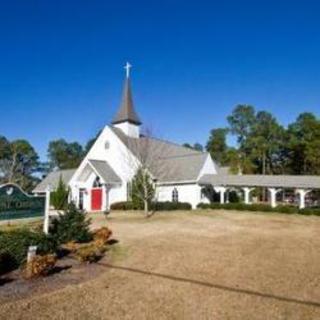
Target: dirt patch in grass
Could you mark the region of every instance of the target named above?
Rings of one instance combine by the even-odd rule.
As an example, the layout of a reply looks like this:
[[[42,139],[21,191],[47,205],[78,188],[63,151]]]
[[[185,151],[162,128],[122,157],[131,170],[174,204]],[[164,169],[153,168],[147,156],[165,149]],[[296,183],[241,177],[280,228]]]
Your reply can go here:
[[[94,228],[107,224],[113,230],[115,238],[120,239],[122,244],[113,252],[118,259],[110,261],[100,261],[97,267],[104,269],[97,276],[80,283],[72,283],[54,291],[32,295],[20,300],[0,304],[0,319],[165,319],[320,319],[320,217],[303,217],[305,216],[205,211],[191,212],[162,212],[146,220],[141,213],[113,212],[107,219],[101,215],[92,215]]]

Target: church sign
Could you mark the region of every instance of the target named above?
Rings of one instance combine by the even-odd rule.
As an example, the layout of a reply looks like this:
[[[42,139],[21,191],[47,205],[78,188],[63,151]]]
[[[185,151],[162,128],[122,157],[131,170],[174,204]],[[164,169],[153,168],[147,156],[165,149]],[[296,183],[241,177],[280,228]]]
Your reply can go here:
[[[7,220],[23,218],[39,217],[44,215],[45,205],[45,197],[31,196],[26,193],[18,186],[10,183],[0,186],[0,220]]]

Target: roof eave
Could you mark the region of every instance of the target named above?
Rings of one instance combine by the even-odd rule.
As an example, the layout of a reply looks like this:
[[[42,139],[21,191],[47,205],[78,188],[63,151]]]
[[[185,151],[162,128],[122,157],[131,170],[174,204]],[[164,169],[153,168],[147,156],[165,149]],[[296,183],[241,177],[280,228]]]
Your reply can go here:
[[[126,119],[123,119],[119,120],[115,120],[110,123],[113,125],[119,124],[127,122],[135,125],[140,125],[143,123],[139,120]]]

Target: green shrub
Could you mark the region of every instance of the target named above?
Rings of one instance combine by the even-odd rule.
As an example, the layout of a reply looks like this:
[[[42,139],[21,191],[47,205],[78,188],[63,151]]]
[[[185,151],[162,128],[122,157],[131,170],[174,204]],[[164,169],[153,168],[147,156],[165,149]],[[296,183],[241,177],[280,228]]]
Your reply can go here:
[[[299,210],[299,214],[306,215],[313,215],[320,216],[320,209],[318,208],[304,208],[306,209],[301,209]]]
[[[192,208],[191,204],[184,202],[173,202],[167,201],[165,202],[158,202],[154,203],[151,205],[151,209],[157,211],[163,211],[180,210],[191,210]]]
[[[92,235],[89,229],[89,226],[91,222],[86,216],[84,212],[76,208],[76,206],[72,203],[70,203],[67,208],[64,214],[60,214],[58,218],[54,220],[50,229],[50,232],[58,244],[66,243],[70,241],[83,242],[87,242],[92,239]]]
[[[112,209],[110,210],[134,210],[133,205],[133,203],[129,201],[124,201],[122,202],[116,202],[112,204],[111,204],[110,208]]]
[[[104,247],[99,246],[101,245],[97,245],[94,243],[89,243],[78,248],[75,253],[75,257],[81,262],[85,262],[90,263],[98,261],[103,255],[104,250],[105,251]]]
[[[229,194],[229,199],[230,203],[238,203],[240,202],[240,198],[238,193],[235,191],[230,191]]]
[[[58,185],[57,189],[53,192],[51,193],[50,197],[50,201],[53,206],[56,210],[63,210],[67,207],[68,203],[69,190],[65,184],[62,179],[62,176],[60,176]]]
[[[235,210],[239,211],[266,212],[270,212],[290,214],[314,215],[320,216],[320,208],[310,208],[300,209],[296,207],[290,206],[280,205],[274,208],[269,205],[265,204],[255,204],[233,203],[222,204],[218,203],[212,203],[208,204],[204,203],[199,203],[196,208],[203,209],[214,209]]]
[[[173,202],[168,201],[164,202],[157,202],[151,203],[150,208],[150,210],[159,211],[183,210],[191,210],[192,206],[188,203],[182,202]],[[144,208],[142,207],[135,207],[133,203],[134,202],[116,202],[111,205],[111,210],[141,210]]]
[[[50,236],[48,236],[41,232],[35,231],[25,228],[22,228],[9,231],[0,232],[0,248],[3,250],[1,256],[3,257],[0,259],[5,266],[1,268],[6,272],[18,267],[25,262],[29,246],[37,246],[38,248],[37,252],[41,254],[51,253],[56,251],[57,245],[54,239]]]
[[[0,276],[13,269],[15,266],[12,256],[5,250],[1,250],[3,251],[0,251]]]

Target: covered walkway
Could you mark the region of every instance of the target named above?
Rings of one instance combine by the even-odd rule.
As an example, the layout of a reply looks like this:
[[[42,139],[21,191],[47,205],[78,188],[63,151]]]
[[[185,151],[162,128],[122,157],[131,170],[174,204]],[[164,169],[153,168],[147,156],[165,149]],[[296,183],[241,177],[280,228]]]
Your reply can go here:
[[[250,204],[250,193],[257,187],[267,188],[269,192],[271,205],[273,207],[277,206],[276,197],[277,193],[285,189],[293,189],[299,196],[299,208],[305,208],[305,198],[308,193],[313,190],[320,189],[320,176],[274,175],[211,175],[203,175],[200,179],[198,183],[204,186],[209,185],[213,187],[215,191],[220,194],[220,203],[225,203],[225,194],[228,189],[231,188],[237,187],[242,189],[244,193],[244,200],[246,204]]]

